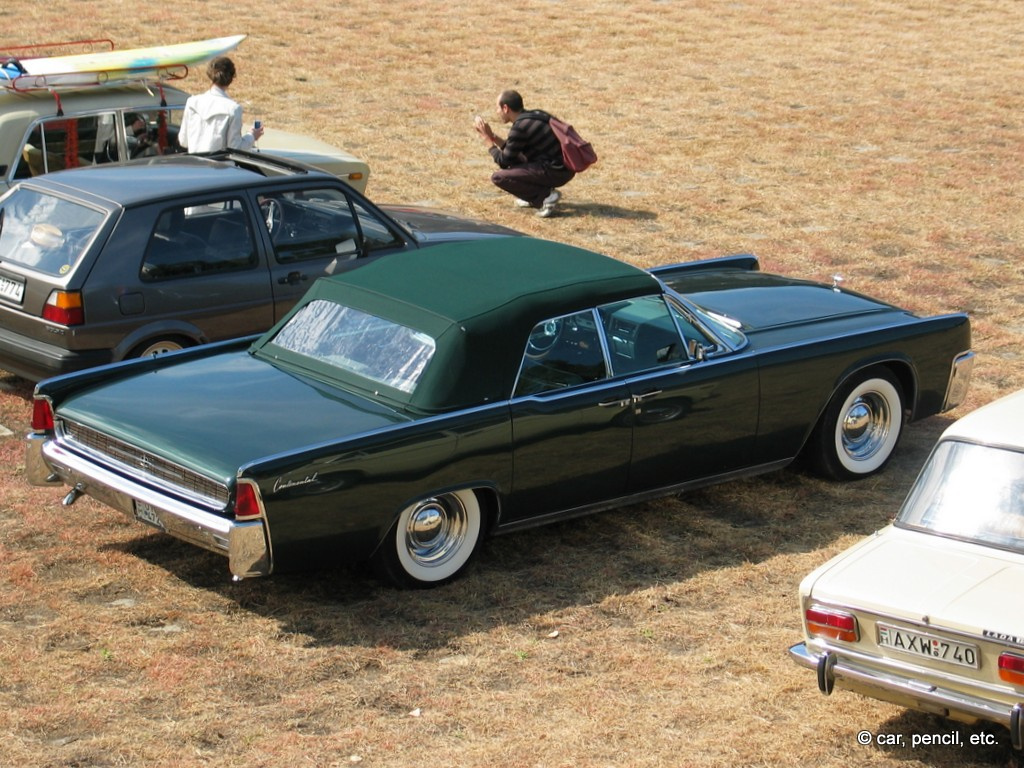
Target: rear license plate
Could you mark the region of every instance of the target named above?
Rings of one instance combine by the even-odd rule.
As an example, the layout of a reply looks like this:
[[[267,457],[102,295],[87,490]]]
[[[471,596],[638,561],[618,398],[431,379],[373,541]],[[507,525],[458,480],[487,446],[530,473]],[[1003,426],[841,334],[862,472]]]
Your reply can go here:
[[[18,303],[22,303],[25,286],[24,281],[0,275],[0,297],[2,297]]]
[[[900,629],[878,624],[878,645],[904,653],[924,658],[935,659],[977,669],[979,665],[979,654],[978,647],[972,644],[961,643],[937,636]]]
[[[165,528],[160,520],[157,512],[155,508],[141,501],[135,501],[135,515],[136,519],[160,530],[165,532]]]

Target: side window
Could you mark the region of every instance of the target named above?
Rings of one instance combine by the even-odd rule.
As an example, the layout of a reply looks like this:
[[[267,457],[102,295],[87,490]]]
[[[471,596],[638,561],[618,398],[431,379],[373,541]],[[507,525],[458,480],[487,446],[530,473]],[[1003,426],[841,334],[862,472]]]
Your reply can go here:
[[[128,159],[178,153],[183,152],[177,140],[182,110],[156,109],[147,110],[127,111],[122,114],[128,152]]]
[[[242,270],[254,267],[258,262],[251,229],[242,202],[235,198],[214,203],[187,207],[177,206],[163,211],[159,216],[147,247],[141,271],[141,279],[150,281]]]
[[[677,363],[688,359],[686,348],[667,305],[662,296],[646,296],[600,307],[599,312],[609,346],[614,374],[631,373]]]
[[[535,394],[600,380],[607,377],[607,366],[593,310],[540,322],[531,332],[517,382],[515,396]]]
[[[15,178],[25,178],[63,169],[113,161],[117,159],[117,142],[113,112],[74,118],[56,118],[40,122],[31,131],[22,150]]]
[[[355,202],[354,207],[358,217],[365,247],[370,251],[378,249],[402,246],[402,242],[388,226],[375,215],[371,213]]]
[[[359,233],[348,197],[336,188],[313,188],[259,194],[259,201],[262,217],[273,244],[278,263],[287,263],[326,257],[355,258],[359,253]]]

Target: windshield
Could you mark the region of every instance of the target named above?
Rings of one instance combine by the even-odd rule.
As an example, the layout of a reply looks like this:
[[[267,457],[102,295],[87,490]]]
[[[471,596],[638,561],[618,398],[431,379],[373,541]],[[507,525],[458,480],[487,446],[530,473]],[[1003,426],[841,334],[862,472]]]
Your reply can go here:
[[[719,314],[708,311],[691,300],[687,299],[682,301],[706,328],[728,347],[733,350],[742,348],[746,343],[746,338],[740,329],[739,322]]]
[[[353,374],[411,394],[435,351],[435,340],[426,334],[350,307],[319,299],[312,301],[296,313],[276,334],[270,341],[272,345],[329,366],[341,372]]]
[[[897,518],[898,525],[1024,552],[1024,452],[948,440],[938,445],[922,472]]]
[[[46,274],[63,276],[71,271],[85,252],[103,221],[105,214],[96,209],[19,186],[0,202],[3,227],[0,231],[0,261],[30,267]]]

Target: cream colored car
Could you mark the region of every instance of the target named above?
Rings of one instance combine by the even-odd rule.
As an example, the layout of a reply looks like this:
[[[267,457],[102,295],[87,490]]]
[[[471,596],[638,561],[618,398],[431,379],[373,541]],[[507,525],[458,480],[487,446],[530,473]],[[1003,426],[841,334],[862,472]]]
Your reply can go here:
[[[1019,751],[1024,743],[1024,601],[1020,598],[1024,579],[1024,389],[961,418],[943,433],[893,524],[872,535],[808,575],[799,586],[805,640],[789,649],[797,664],[816,670],[819,689],[829,695],[835,687],[964,722],[990,721],[1008,727],[1010,746]]]
[[[19,180],[66,168],[121,162],[135,158],[182,152],[176,138],[184,105],[189,94],[170,85],[119,84],[61,90],[56,94],[43,90],[22,92],[0,88],[0,194]],[[258,150],[317,167],[339,177],[361,193],[365,191],[369,175],[368,164],[345,151],[313,137],[280,131],[268,126],[258,144]]]

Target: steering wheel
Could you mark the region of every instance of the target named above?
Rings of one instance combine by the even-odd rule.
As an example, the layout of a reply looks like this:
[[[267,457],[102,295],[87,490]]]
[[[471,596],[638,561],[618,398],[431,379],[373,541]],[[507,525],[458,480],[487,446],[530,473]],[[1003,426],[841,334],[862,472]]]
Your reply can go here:
[[[283,207],[277,199],[271,198],[267,198],[260,203],[260,208],[272,240],[275,240],[280,232],[284,222],[284,212]]]
[[[530,334],[526,355],[532,359],[539,359],[548,354],[560,337],[562,330],[562,319],[552,319],[538,324]]]

